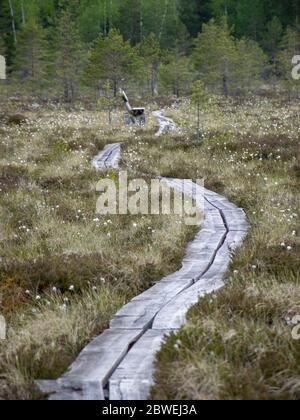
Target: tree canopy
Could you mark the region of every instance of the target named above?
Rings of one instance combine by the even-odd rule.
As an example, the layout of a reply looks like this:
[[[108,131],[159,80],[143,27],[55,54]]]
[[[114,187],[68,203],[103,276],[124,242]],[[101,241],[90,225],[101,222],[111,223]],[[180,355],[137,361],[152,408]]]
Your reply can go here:
[[[188,91],[193,81],[200,79],[207,87],[227,95],[236,90],[252,88],[261,81],[269,79],[274,87],[279,79],[286,80],[290,71],[292,54],[299,54],[300,18],[300,8],[298,0],[173,0],[0,0],[0,52],[6,57],[10,81],[36,92],[43,87],[61,91],[59,95],[69,102],[81,87],[99,88],[108,82],[115,96],[120,85],[127,87],[134,81],[140,92],[156,96],[161,88],[167,93],[179,95]]]

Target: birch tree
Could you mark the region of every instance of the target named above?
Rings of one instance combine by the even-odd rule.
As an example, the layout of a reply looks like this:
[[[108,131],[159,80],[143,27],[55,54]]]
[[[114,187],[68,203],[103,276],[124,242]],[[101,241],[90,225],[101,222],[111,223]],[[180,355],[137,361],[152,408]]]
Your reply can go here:
[[[13,36],[15,44],[17,43],[16,26],[15,16],[14,11],[12,0],[8,0],[10,11],[11,16],[12,28]]]

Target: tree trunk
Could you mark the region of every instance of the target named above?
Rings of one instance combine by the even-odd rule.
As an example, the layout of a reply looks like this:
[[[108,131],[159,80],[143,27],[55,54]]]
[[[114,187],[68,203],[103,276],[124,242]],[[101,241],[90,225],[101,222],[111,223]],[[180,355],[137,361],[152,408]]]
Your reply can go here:
[[[13,7],[12,0],[8,0],[10,9],[11,16],[12,22],[12,28],[15,45],[17,43],[16,26],[15,22],[14,11]]]
[[[227,0],[225,0],[224,3],[224,10],[225,16],[228,16],[228,7]]]
[[[69,81],[67,77],[65,77],[64,80],[63,85],[64,83],[64,102],[66,103],[70,103],[70,88]]]
[[[198,141],[200,141],[200,103],[198,103],[197,108],[197,129],[198,137]]]
[[[153,97],[157,97],[158,96],[157,81],[157,72],[155,68],[152,68],[151,77],[151,92]]]
[[[223,94],[227,97],[229,95],[229,91],[228,68],[228,64],[227,61],[224,68],[223,77]]]
[[[107,34],[107,5],[106,0],[104,0],[103,5],[103,29],[104,35],[106,38]]]
[[[144,23],[143,6],[143,0],[141,0],[140,7],[140,37],[141,53],[141,55],[143,51],[144,37],[143,32],[144,34]]]
[[[109,5],[108,20],[108,34],[112,28],[113,24],[112,23],[112,0],[109,0]]]
[[[24,6],[24,0],[21,0],[21,6],[22,20],[22,24],[25,25],[26,23],[26,16]]]
[[[169,0],[165,0],[165,8],[162,20],[159,36],[159,40],[160,42],[165,28],[166,18],[167,20],[168,12]]]
[[[113,82],[113,87],[114,97],[116,97],[118,92],[118,83],[115,79]]]

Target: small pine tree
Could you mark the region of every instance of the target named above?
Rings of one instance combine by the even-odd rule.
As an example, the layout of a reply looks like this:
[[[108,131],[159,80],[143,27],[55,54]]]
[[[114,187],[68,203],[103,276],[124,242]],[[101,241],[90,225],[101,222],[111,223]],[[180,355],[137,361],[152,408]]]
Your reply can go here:
[[[16,56],[14,68],[14,73],[22,83],[22,86],[28,87],[33,94],[42,89],[45,84],[46,73],[45,60],[45,56],[47,45],[45,38],[45,32],[35,21],[31,20],[22,27],[18,34],[18,41],[16,49]]]
[[[113,96],[111,86],[109,81],[105,81],[101,90],[101,93],[98,102],[98,109],[107,111],[108,115],[108,119],[109,125],[112,125],[112,114],[114,110],[117,106],[119,102],[115,96]]]
[[[158,95],[158,90],[157,86],[158,78],[158,73],[159,67],[162,61],[162,51],[160,47],[159,41],[155,34],[151,33],[146,39],[144,43],[142,52],[144,69],[146,69],[148,82],[149,82],[151,93],[153,97]]]
[[[197,133],[198,139],[200,142],[201,136],[201,107],[203,108],[202,109],[206,107],[209,101],[209,94],[202,81],[198,80],[193,83],[191,93],[192,91],[191,98],[191,104],[196,108],[197,114]]]
[[[266,51],[269,55],[272,61],[273,63],[278,52],[280,47],[280,43],[282,39],[283,33],[283,27],[281,22],[278,17],[274,17],[267,25],[267,30],[262,44]]]
[[[219,25],[212,19],[208,24],[204,24],[202,33],[199,34],[195,44],[195,48],[193,54],[193,59],[195,68],[199,73],[201,80],[214,89],[217,88],[221,88],[223,94],[227,96],[230,92],[232,77],[237,57],[236,47],[232,35],[232,31],[228,25],[227,18],[224,17]]]
[[[110,31],[107,37],[100,36],[96,41],[94,45],[89,52],[89,57],[86,72],[87,81],[91,85],[100,88],[101,84],[108,80],[115,96],[116,97],[121,83],[126,83],[129,79],[133,77],[137,68],[138,59],[135,51],[128,42],[126,42],[117,30],[114,29]]]
[[[80,81],[81,74],[84,61],[83,46],[80,39],[80,36],[73,18],[69,11],[63,11],[58,20],[53,39],[54,59],[55,66],[54,71],[55,79],[58,83],[58,87],[62,89],[64,93],[64,102],[71,102],[74,98],[77,85]]]
[[[255,41],[246,39],[242,39],[237,41],[237,60],[235,68],[234,77],[234,82],[237,87],[243,90],[254,88],[261,83],[263,76],[264,72],[266,72],[268,68],[268,58],[260,47]]]
[[[161,84],[167,89],[172,91],[173,94],[178,97],[182,94],[187,92],[193,76],[190,59],[187,57],[180,57],[176,58],[174,55],[169,63],[161,65],[159,72],[159,76]]]

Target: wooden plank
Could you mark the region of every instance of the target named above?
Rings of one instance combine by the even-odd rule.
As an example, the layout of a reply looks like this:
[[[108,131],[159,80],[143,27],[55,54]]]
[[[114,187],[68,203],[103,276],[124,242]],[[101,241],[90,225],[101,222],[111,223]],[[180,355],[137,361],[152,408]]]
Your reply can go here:
[[[155,369],[155,357],[164,342],[164,338],[170,331],[159,331],[149,330],[142,337],[132,348],[112,376],[109,382],[109,399],[115,401],[119,400],[130,401],[135,401],[146,400],[148,399],[151,388],[154,384],[153,378]]]
[[[195,200],[198,208],[204,213],[205,209],[204,188],[198,185],[191,180],[189,179],[177,179],[163,178],[163,180],[167,183],[169,187],[181,192],[185,197],[189,197],[194,200]]]
[[[172,278],[174,279],[167,282],[163,282],[161,281],[157,283],[157,284],[138,296],[131,301],[135,302],[139,300],[152,299],[156,301],[161,301],[163,305],[171,299],[178,294],[183,290],[193,284],[193,280],[185,278],[179,277],[181,278]]]
[[[199,298],[220,289],[224,284],[223,279],[231,260],[231,254],[241,243],[245,234],[244,232],[229,232],[224,243],[217,253],[213,263],[209,269],[201,278],[201,279],[192,286],[178,295],[158,313],[153,322],[153,329],[176,329],[181,327],[186,322],[186,314],[191,307],[198,302]]]
[[[231,254],[226,241],[218,252],[216,257],[210,269],[203,275],[199,281],[176,297],[158,313],[153,322],[153,329],[176,329],[181,327],[186,321],[186,314],[191,307],[198,302],[199,298],[204,296],[207,294],[217,290],[224,286],[223,278],[228,268],[230,262]]]
[[[176,125],[173,120],[162,115],[162,111],[156,111],[152,114],[158,119],[159,123],[159,129],[157,133],[155,135],[158,137],[162,135],[164,133],[176,129]]]
[[[193,250],[197,249],[198,251],[209,249],[215,249],[215,248],[223,238],[224,236],[224,232],[222,231],[217,231],[205,229],[204,228],[199,231],[195,237],[195,239],[187,245],[187,246],[186,254],[188,254],[190,249]],[[225,227],[224,230],[226,232]]]
[[[97,169],[101,170],[109,168],[113,168],[117,169],[119,165],[119,163],[121,156],[121,145],[120,143],[116,143],[114,144],[109,144],[105,147],[103,151],[99,153],[99,155],[94,158],[92,162],[92,165]]]
[[[145,331],[145,330],[151,326],[154,318],[159,311],[165,305],[178,294],[193,284],[193,279],[189,278],[182,278],[171,281],[172,280],[157,283],[157,284],[135,298],[122,308],[113,318],[110,323],[110,329],[124,329],[126,330],[139,328]]]
[[[244,232],[248,231],[249,227],[249,226],[245,212],[241,209],[237,209],[233,211],[231,210],[223,210],[223,213],[229,230],[234,231],[244,231]]]
[[[247,235],[247,232],[245,231],[230,231],[227,236],[227,241],[228,247],[230,252],[234,253],[236,250],[242,246],[243,242]]]
[[[209,190],[205,189],[205,197],[209,202],[220,210],[235,210],[239,208],[235,205],[236,204],[231,203],[228,199],[220,195]]]
[[[222,231],[226,230],[226,227],[223,219],[221,213],[217,210],[213,211],[211,211],[205,214],[205,218],[203,223],[202,226],[203,229],[207,229],[212,230],[216,232],[218,231]]]
[[[201,231],[195,241],[191,242],[187,248],[186,254],[182,264],[182,268],[175,275],[180,277],[184,281],[176,282],[169,282],[167,286],[163,284],[156,285],[133,300],[123,307],[113,318],[110,323],[110,328],[139,329],[145,330],[151,326],[154,318],[161,309],[165,305],[178,294],[188,287],[204,273],[212,262],[216,251],[224,238],[225,232],[224,222],[219,212],[216,210],[209,215],[211,225],[214,229],[211,231],[205,231],[201,236]],[[173,186],[174,180],[169,180]],[[219,228],[220,232],[214,233]]]
[[[189,310],[193,305],[197,304],[200,298],[206,295],[218,290],[224,286],[223,278],[217,277],[209,280],[200,280],[188,289],[183,292],[175,298],[165,307],[159,313],[155,318],[152,329],[155,330],[179,330],[186,322],[186,316]]]
[[[120,363],[127,353],[131,345],[136,342],[143,332],[142,330],[116,330],[107,330],[102,334],[91,342],[80,354],[68,370],[52,387],[57,392],[50,398],[57,400],[72,399],[95,400],[104,400],[104,388],[108,382],[108,380],[112,373]],[[42,391],[45,392],[47,383],[40,382]],[[48,382],[49,387],[52,384]],[[51,394],[51,386],[49,390]]]
[[[36,381],[36,384],[41,392],[46,395],[50,395],[48,399],[51,401],[57,400],[62,401],[80,401],[87,400],[87,393],[89,396],[89,400],[99,400],[99,393],[97,393],[92,397],[91,390],[88,390],[83,386],[81,390],[64,389],[60,387],[57,381]]]
[[[202,276],[201,280],[207,280],[216,277],[216,276],[223,277],[227,271],[229,265],[231,261],[231,257],[232,255],[228,245],[228,240],[227,237],[224,243],[217,253],[215,259],[213,263],[207,272]]]
[[[208,266],[211,264],[211,260],[207,259],[206,261],[188,261],[183,263],[182,274],[184,277],[193,278],[194,281],[197,281],[202,274],[206,271]],[[211,255],[211,258],[213,258],[213,255]]]
[[[156,302],[151,299],[145,299],[143,300],[131,301],[120,310],[112,319],[110,323],[110,329],[122,329],[126,330],[137,329],[147,330],[151,325],[155,316],[159,311],[164,304],[160,301]]]

